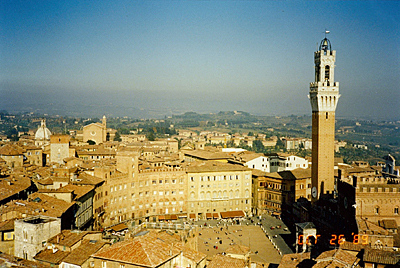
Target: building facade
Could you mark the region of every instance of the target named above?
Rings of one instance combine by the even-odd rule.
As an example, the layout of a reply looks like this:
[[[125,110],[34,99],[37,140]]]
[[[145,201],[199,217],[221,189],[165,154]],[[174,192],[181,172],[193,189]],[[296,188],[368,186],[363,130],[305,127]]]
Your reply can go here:
[[[188,180],[187,185],[187,190],[188,196],[187,198],[188,214],[195,214],[198,219],[206,218],[208,212],[213,214],[230,211],[242,211],[248,215],[251,215],[251,199],[252,171],[246,167],[214,161],[207,161],[205,162],[196,162],[188,168],[187,175]]]
[[[14,256],[29,260],[33,260],[33,257],[40,251],[46,248],[46,244],[48,239],[61,232],[61,220],[57,218],[48,217],[44,216],[35,216],[19,220],[15,220],[15,227]]]
[[[69,146],[70,136],[68,135],[55,134],[50,137],[50,162],[56,162],[54,163],[64,164],[63,158],[64,159],[69,157]]]

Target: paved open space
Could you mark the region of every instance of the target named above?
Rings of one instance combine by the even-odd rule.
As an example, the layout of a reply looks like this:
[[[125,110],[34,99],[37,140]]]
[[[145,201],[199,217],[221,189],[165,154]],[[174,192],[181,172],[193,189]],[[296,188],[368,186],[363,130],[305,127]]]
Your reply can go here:
[[[206,254],[210,257],[218,253],[222,253],[233,244],[245,245],[251,249],[251,260],[261,262],[278,264],[282,257],[260,227],[261,226],[249,225],[250,226],[242,225],[230,225],[228,226],[223,226],[221,231],[221,227],[211,226],[203,227],[199,228],[198,245],[198,250]],[[213,246],[219,247],[217,249]]]

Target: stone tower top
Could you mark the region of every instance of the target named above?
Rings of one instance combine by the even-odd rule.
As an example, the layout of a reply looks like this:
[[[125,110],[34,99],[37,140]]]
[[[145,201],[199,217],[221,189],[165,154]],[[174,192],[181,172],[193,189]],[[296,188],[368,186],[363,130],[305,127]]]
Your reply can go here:
[[[327,112],[334,112],[336,109],[337,103],[340,96],[339,91],[339,82],[335,82],[334,75],[336,55],[336,51],[332,50],[330,41],[326,37],[320,42],[319,51],[314,52],[315,76],[315,81],[310,84],[310,92],[309,96],[312,108],[312,111]]]
[[[330,40],[325,37],[321,42],[319,47],[319,51],[328,51],[326,50],[332,51],[331,46]]]

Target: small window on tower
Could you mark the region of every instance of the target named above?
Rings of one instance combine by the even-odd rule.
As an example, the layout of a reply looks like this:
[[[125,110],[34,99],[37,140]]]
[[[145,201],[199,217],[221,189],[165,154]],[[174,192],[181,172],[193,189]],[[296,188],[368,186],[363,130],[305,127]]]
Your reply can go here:
[[[326,119],[328,119],[328,112],[326,112]]]
[[[330,71],[330,67],[331,66],[327,65],[325,67],[325,82],[328,82],[328,87],[329,85],[329,79]]]

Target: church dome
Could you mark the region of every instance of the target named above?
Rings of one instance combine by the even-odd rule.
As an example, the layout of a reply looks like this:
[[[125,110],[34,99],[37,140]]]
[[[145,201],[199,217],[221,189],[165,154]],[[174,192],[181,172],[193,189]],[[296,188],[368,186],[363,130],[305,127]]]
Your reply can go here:
[[[45,120],[42,120],[41,122],[41,126],[39,126],[39,127],[35,134],[35,140],[50,140],[51,133],[49,129],[46,126]]]

